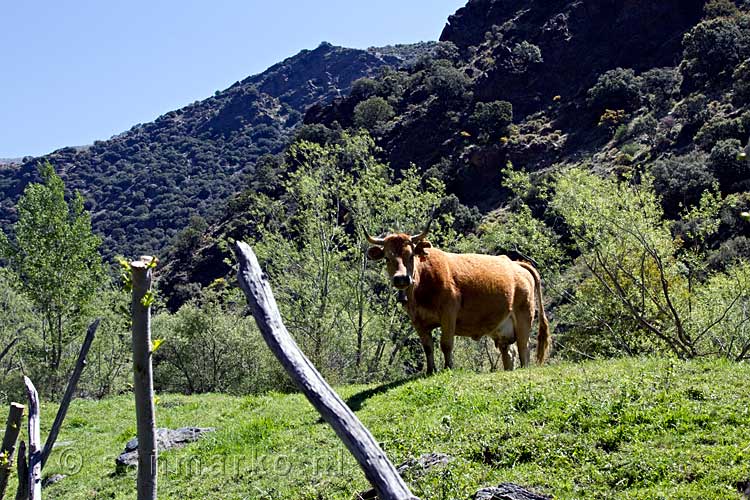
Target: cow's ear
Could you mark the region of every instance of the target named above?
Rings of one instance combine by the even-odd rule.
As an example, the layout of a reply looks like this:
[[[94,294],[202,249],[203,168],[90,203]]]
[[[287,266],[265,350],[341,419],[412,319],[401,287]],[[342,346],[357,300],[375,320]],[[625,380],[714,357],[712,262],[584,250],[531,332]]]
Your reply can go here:
[[[377,261],[383,259],[385,254],[383,248],[376,246],[372,246],[367,251],[367,256],[369,260]]]
[[[427,248],[432,248],[432,246],[430,242],[426,240],[421,240],[415,247],[415,254],[419,256],[427,256],[428,254]]]

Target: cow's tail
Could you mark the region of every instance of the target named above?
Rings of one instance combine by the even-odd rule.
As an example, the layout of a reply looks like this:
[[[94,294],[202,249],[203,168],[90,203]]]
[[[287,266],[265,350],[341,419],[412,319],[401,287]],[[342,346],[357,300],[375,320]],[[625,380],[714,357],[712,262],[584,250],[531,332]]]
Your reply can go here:
[[[538,364],[543,364],[547,358],[550,350],[551,337],[549,329],[549,323],[544,310],[542,294],[542,288],[540,275],[533,265],[522,261],[517,261],[517,263],[529,271],[533,277],[535,284],[535,291],[538,304],[539,314],[539,330],[537,340],[537,344],[536,355]]]

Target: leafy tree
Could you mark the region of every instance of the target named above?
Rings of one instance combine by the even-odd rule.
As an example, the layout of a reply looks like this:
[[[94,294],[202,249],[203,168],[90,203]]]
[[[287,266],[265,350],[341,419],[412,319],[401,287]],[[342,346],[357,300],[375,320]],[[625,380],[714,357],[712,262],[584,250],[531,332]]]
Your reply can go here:
[[[717,181],[716,177],[711,172],[708,167],[705,155],[698,153],[691,153],[683,156],[672,156],[660,159],[654,163],[651,172],[653,176],[655,189],[662,197],[661,201],[665,211],[669,216],[676,217],[683,208],[693,206],[698,204],[704,192],[712,188]]]
[[[381,271],[368,264],[365,253],[367,248],[362,227],[374,234],[386,229],[414,232],[422,228],[431,209],[439,204],[444,192],[442,184],[435,180],[424,181],[414,168],[406,170],[398,182],[393,182],[391,169],[376,159],[374,142],[367,133],[344,134],[340,142],[324,146],[303,141],[292,144],[285,160],[294,167],[285,184],[285,194],[279,202],[279,216],[254,215],[258,232],[255,249],[270,276],[287,324],[306,353],[323,372],[337,381],[364,379],[396,368],[397,361],[407,354],[408,325],[395,299],[395,294],[383,283]],[[447,227],[453,221],[449,214],[434,223],[433,241],[451,241],[455,236]],[[277,208],[258,206],[259,211]]]
[[[369,131],[374,131],[378,127],[391,119],[395,114],[393,107],[382,97],[376,96],[367,99],[357,104],[354,109],[353,116],[354,124],[359,127]]]
[[[742,106],[746,104],[750,101],[750,59],[746,59],[736,68],[732,76],[733,86],[733,95],[732,99],[734,103],[739,106]]]
[[[682,80],[682,76],[679,71],[674,68],[654,68],[641,74],[639,77],[641,93],[655,111],[660,114],[668,111],[673,99],[679,95],[680,87]]]
[[[740,61],[743,53],[743,46],[747,43],[746,36],[733,18],[719,17],[701,22],[686,33],[683,38],[683,61],[681,65],[682,74],[692,87],[709,82],[721,74],[727,71],[731,72]]]
[[[683,237],[672,237],[672,223],[665,220],[649,178],[645,177],[640,185],[631,179],[621,182],[601,178],[579,169],[573,169],[559,176],[551,206],[565,220],[580,256],[573,271],[582,277],[575,286],[570,302],[556,312],[566,334],[562,342],[586,350],[593,347],[605,354],[626,353],[634,354],[663,349],[681,358],[689,358],[716,353],[732,359],[745,359],[750,351],[750,333],[745,325],[748,320],[747,300],[750,284],[746,265],[741,264],[706,279],[707,241],[718,230],[720,209],[735,202],[731,198],[723,200],[713,192],[706,193],[697,206],[681,215],[681,224],[692,229],[684,236],[694,243],[688,248]]]
[[[357,99],[362,100],[366,99],[376,94],[379,88],[379,85],[377,81],[371,78],[363,77],[353,82],[350,93],[351,96]]]
[[[471,94],[470,91],[471,80],[463,71],[448,64],[440,64],[441,60],[432,65],[426,80],[426,86],[429,93],[437,96],[444,101],[455,101],[468,100]]]
[[[102,285],[105,274],[98,248],[101,242],[100,238],[92,233],[90,216],[84,209],[83,197],[77,192],[70,201],[65,199],[64,183],[48,162],[39,166],[43,183],[30,183],[17,203],[18,220],[14,227],[14,235],[11,239],[3,233],[0,237],[0,254],[16,277],[18,290],[30,299],[41,318],[42,359],[53,393],[57,388],[59,372],[66,350],[81,334],[93,299]]]
[[[477,102],[473,113],[469,119],[469,123],[478,135],[486,142],[492,139],[497,139],[505,134],[509,125],[512,124],[513,116],[513,108],[511,103],[506,101],[495,101],[491,102]]]
[[[742,146],[739,140],[735,139],[718,141],[711,151],[709,159],[709,165],[712,172],[716,175],[725,191],[733,191],[735,185],[750,178],[750,164],[738,157],[742,151]]]
[[[634,109],[638,106],[640,98],[640,92],[639,83],[632,69],[617,68],[606,72],[599,76],[597,82],[588,92],[588,104],[596,111],[601,113],[606,109],[614,110],[619,109],[630,111]]]
[[[705,17],[709,19],[719,17],[731,17],[738,16],[740,12],[736,5],[730,0],[709,0],[704,7]]]
[[[512,71],[516,73],[522,73],[528,70],[529,67],[535,64],[539,64],[543,62],[541,51],[539,47],[525,40],[519,43],[516,43],[511,51],[510,63]]]

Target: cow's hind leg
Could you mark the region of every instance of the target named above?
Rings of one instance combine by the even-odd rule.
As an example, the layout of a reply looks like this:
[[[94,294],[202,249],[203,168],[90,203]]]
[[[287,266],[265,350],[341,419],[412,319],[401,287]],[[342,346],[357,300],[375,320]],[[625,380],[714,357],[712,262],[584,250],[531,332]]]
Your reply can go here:
[[[509,371],[514,369],[514,359],[510,352],[510,347],[515,339],[514,325],[512,319],[509,317],[500,324],[495,334],[495,345],[501,354],[504,370]]]
[[[456,329],[455,314],[450,314],[445,316],[441,324],[441,332],[440,345],[444,358],[444,368],[449,369],[453,369],[453,358],[452,353],[454,345],[455,329]]]
[[[530,362],[530,355],[529,344],[532,320],[533,319],[530,311],[518,310],[513,313],[513,322],[516,338],[516,342],[520,360],[521,367],[527,367]]]

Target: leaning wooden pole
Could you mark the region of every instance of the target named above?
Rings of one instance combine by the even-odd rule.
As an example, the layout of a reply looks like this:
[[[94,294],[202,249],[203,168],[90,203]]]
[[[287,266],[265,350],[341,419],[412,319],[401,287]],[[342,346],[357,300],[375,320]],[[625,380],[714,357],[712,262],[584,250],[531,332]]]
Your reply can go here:
[[[239,262],[238,278],[259,327],[266,342],[295,383],[322,416],[331,426],[356,459],[381,500],[418,500],[410,491],[394,467],[369,431],[335,392],[300,349],[283,324],[272,290],[251,248],[243,242],[237,242],[235,246],[236,255]]]
[[[0,451],[0,500],[4,497],[7,487],[8,479],[13,467],[13,458],[24,412],[26,407],[18,403],[11,402],[5,432],[2,443],[2,447]]]
[[[153,385],[153,376],[151,360],[151,341],[150,308],[153,297],[151,291],[152,280],[156,259],[151,257],[142,257],[137,261],[131,262],[132,278],[132,339],[134,378],[134,393],[135,397],[138,446],[137,496],[139,500],[157,500],[157,462],[158,452],[157,448]]]
[[[38,393],[33,383],[28,377],[24,376],[24,382],[29,402],[28,429],[28,437],[29,441],[28,452],[28,470],[26,478],[19,477],[19,482],[25,480],[28,484],[28,496],[29,500],[41,500],[41,453],[42,455],[40,432],[40,418]]]
[[[41,465],[44,468],[55,443],[73,397],[80,377],[86,365],[86,358],[92,344],[101,319],[96,319],[89,327],[83,343],[74,369],[69,380],[65,393],[61,401],[57,414],[46,441],[42,452]]]

